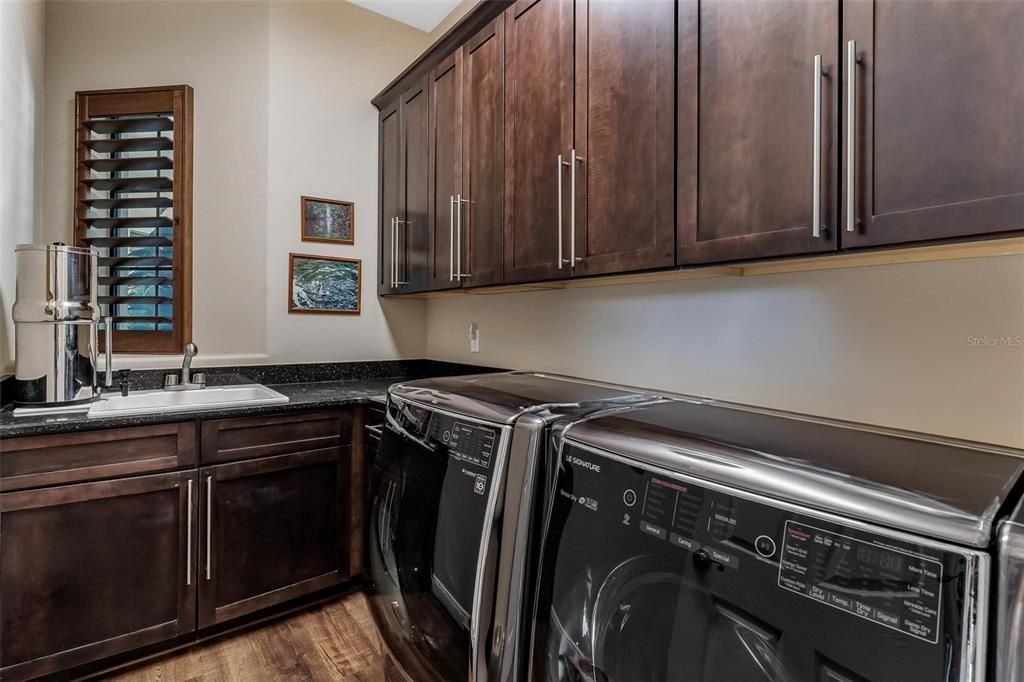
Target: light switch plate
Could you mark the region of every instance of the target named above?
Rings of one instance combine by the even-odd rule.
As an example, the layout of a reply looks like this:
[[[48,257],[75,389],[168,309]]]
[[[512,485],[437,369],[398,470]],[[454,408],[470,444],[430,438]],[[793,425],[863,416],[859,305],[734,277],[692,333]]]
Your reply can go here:
[[[475,353],[480,353],[480,334],[479,327],[476,322],[470,322],[468,331],[468,335],[470,343],[470,352]]]

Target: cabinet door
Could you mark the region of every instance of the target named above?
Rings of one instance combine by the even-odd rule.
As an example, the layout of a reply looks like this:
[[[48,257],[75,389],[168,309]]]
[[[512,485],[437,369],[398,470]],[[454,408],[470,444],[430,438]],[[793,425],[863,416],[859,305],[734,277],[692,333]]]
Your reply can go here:
[[[199,471],[202,496],[200,515],[199,625],[206,627],[337,584],[348,577],[347,511],[348,507],[348,459],[351,448],[328,448],[204,468]]]
[[[464,76],[462,126],[464,141],[463,151],[462,198],[466,199],[461,216],[462,278],[464,287],[502,283],[504,168],[504,23],[500,17],[471,38],[463,48]]]
[[[678,259],[682,263],[699,263],[791,255],[832,250],[836,247],[837,167],[839,3],[814,0],[731,0],[727,2],[680,0],[679,11],[678,161],[677,178]],[[819,229],[813,227],[815,189],[819,194]],[[820,105],[815,112],[815,89],[820,86]],[[821,55],[821,70],[815,68],[815,55]],[[819,134],[815,136],[815,119],[820,120]]]
[[[934,0],[923,2],[849,0],[843,3],[844,56],[854,40],[856,57],[851,81],[848,60],[844,66],[844,100],[848,108],[853,84],[853,118],[853,148],[844,140],[844,206],[841,238],[844,246],[862,246],[974,235],[1024,229],[1024,82],[1021,70],[1024,63],[1024,3],[1010,0]]]
[[[400,291],[412,293],[427,290],[429,275],[428,185],[429,165],[429,135],[428,80],[425,76],[418,84],[401,96],[401,182],[400,217],[398,228]]]
[[[429,172],[429,215],[428,228],[430,241],[429,276],[431,290],[449,289],[460,286],[461,279],[456,276],[456,207],[454,202],[461,198],[462,138],[460,134],[462,110],[462,50],[457,50],[432,70],[430,75]]]
[[[575,224],[574,275],[610,273],[671,266],[675,260],[674,190],[675,4],[672,0],[576,0],[575,125],[577,179]]]
[[[401,173],[400,134],[400,118],[398,101],[381,110],[379,117],[379,148],[380,152],[379,171],[380,221],[378,293],[383,294],[396,293],[399,289],[395,284],[399,279],[396,267],[398,259],[396,258],[397,230],[395,222],[399,217],[399,204]]]
[[[0,662],[3,680],[24,679],[68,668],[175,637],[195,630],[195,585],[197,482],[195,472],[171,473],[2,494],[0,498]]]
[[[504,280],[512,283],[568,277],[571,270],[560,261],[560,254],[568,253],[568,226],[563,218],[568,216],[568,175],[558,161],[568,160],[572,144],[573,94],[572,74],[573,66],[573,0],[518,0],[505,12],[506,46],[505,87],[505,221]]]

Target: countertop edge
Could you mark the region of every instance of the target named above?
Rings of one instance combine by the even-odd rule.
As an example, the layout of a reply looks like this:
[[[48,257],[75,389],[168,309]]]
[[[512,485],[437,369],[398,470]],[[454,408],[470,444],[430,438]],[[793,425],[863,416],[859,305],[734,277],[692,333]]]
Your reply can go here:
[[[261,415],[335,408],[373,403],[384,404],[386,400],[386,391],[368,389],[361,395],[359,389],[353,386],[351,394],[334,397],[303,400],[291,400],[287,403],[251,406],[231,407],[219,409],[201,409],[155,414],[89,419],[80,414],[50,417],[47,422],[31,421],[21,424],[14,422],[0,425],[0,443],[8,439],[66,433],[193,421],[251,417]],[[267,387],[280,392],[287,392],[287,388],[301,385],[278,385]]]

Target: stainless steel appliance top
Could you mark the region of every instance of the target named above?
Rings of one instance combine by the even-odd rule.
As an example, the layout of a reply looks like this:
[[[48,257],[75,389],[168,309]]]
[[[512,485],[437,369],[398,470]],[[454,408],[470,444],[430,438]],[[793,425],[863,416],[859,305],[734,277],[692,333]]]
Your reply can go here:
[[[494,423],[510,423],[528,411],[543,417],[570,414],[577,408],[592,408],[599,403],[604,407],[624,406],[654,400],[657,396],[638,389],[594,382],[570,377],[518,371],[419,380],[394,384],[389,389],[390,395],[426,406]]]
[[[993,541],[994,527],[1024,469],[1024,451],[840,422],[704,401],[672,400],[581,421],[566,431],[567,440],[689,475],[882,526],[974,547],[988,547]]]

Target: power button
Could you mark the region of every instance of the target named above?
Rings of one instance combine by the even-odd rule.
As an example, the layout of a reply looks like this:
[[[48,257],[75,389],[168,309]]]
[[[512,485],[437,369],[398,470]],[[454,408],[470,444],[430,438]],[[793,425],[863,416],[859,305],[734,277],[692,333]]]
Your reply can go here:
[[[762,556],[768,558],[772,557],[776,551],[776,545],[773,539],[766,535],[760,535],[755,541],[754,545],[757,552]]]
[[[623,494],[623,501],[628,507],[632,507],[636,504],[637,500],[637,493],[632,489],[627,489]]]

